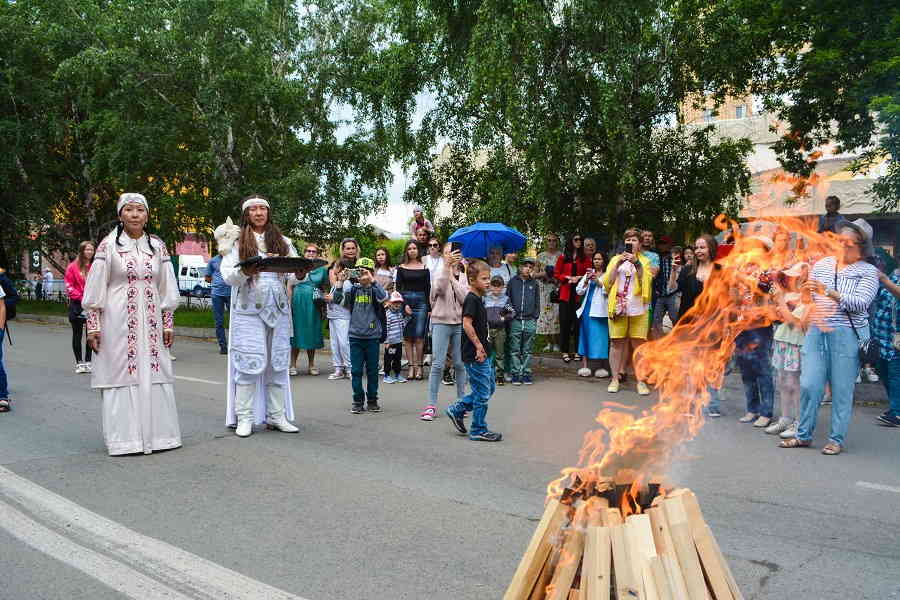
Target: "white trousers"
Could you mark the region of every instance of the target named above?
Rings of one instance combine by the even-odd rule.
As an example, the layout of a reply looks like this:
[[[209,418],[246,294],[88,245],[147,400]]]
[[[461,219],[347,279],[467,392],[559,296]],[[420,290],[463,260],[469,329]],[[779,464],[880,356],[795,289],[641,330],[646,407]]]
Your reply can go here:
[[[329,319],[329,332],[333,366],[337,368],[348,370],[351,368],[350,354],[349,333],[350,322],[349,319]]]

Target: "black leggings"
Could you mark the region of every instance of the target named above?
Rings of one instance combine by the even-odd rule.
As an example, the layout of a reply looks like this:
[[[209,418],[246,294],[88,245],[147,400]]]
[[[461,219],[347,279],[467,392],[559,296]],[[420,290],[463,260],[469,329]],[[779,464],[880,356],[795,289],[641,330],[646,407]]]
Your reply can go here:
[[[82,311],[80,302],[76,301],[71,301],[69,309],[70,312],[69,319],[72,329],[72,347],[76,362],[79,363],[83,362],[81,345],[84,335],[84,331],[86,320],[78,317]],[[92,354],[92,349],[85,339],[84,348],[84,362],[91,362]]]
[[[402,343],[398,343],[389,345],[385,346],[384,359],[384,371],[385,375],[399,376],[401,371],[401,363]]]
[[[572,288],[570,291],[570,300],[563,302],[562,300],[559,305],[560,339],[560,348],[562,353],[570,353],[570,339],[574,336],[574,348],[573,352],[577,354],[579,339],[579,321],[576,314],[577,308],[577,296]]]

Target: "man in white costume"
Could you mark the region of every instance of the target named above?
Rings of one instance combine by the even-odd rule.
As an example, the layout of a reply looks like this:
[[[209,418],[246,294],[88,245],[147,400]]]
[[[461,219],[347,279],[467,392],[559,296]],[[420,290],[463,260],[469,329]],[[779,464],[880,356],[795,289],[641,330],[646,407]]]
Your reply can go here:
[[[236,434],[241,437],[251,436],[253,424],[267,423],[270,428],[289,433],[300,431],[290,422],[294,417],[288,369],[290,360],[290,340],[292,333],[291,304],[287,296],[286,284],[298,275],[260,271],[256,268],[240,267],[239,263],[255,256],[298,256],[292,244],[271,220],[269,203],[264,197],[252,196],[244,200],[242,207],[242,222],[239,238],[221,264],[221,276],[232,288],[228,351],[229,363],[226,426],[237,425]]]
[[[178,307],[179,293],[169,255],[163,241],[144,232],[150,210],[147,201],[140,193],[121,194],[117,208],[120,224],[98,245],[92,267],[86,281],[82,304],[87,313],[88,340],[96,354],[93,361],[91,386],[100,390],[103,407],[103,434],[110,455],[149,453],[181,446],[181,437],[173,386],[174,376],[167,349],[173,342],[173,311]]]

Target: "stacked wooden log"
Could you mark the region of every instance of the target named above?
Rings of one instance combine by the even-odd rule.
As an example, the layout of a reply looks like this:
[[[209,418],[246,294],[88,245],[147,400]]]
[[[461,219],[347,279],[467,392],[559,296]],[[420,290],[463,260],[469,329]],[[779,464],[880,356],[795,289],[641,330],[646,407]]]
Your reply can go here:
[[[711,530],[704,520],[697,498],[690,490],[680,489],[661,496],[653,489],[634,494],[618,489],[613,485],[574,492],[569,488],[559,499],[551,499],[504,597],[510,600],[744,600]]]

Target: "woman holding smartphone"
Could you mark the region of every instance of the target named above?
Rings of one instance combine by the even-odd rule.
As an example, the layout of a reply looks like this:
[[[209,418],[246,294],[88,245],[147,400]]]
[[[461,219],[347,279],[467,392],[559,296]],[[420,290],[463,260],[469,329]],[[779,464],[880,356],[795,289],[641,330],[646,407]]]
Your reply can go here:
[[[610,262],[605,275],[605,285],[609,300],[608,309],[610,335],[612,339],[610,357],[612,372],[612,379],[606,391],[616,393],[620,388],[620,379],[631,355],[646,339],[649,331],[649,316],[648,307],[652,292],[652,277],[649,259],[646,254],[640,252],[640,230],[631,227],[624,233],[625,251],[614,257]],[[639,395],[647,395],[651,392],[645,382],[637,380],[637,391]]]
[[[595,252],[592,259],[593,265],[580,280],[576,288],[576,294],[586,297],[577,313],[580,319],[579,353],[582,357],[582,367],[578,372],[579,376],[588,377],[592,374],[587,360],[600,360],[608,364],[609,350],[608,307],[604,278],[607,257],[601,252]],[[603,365],[593,375],[598,378],[608,377],[611,373]]]

